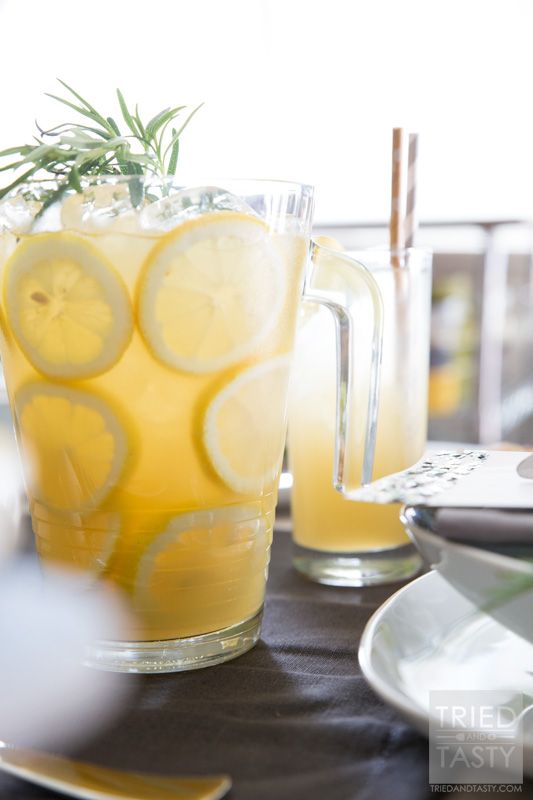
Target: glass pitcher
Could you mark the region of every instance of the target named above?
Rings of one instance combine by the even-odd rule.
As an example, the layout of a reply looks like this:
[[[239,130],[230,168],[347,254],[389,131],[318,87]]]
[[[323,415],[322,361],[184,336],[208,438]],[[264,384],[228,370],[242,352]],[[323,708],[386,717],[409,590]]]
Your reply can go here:
[[[300,299],[325,306],[336,321],[338,357],[336,483],[343,483],[351,361],[351,320],[341,303],[304,289],[308,264],[318,265],[321,249],[309,243],[313,195],[310,186],[268,181],[224,181],[215,186],[181,187],[172,181],[135,176],[110,176],[85,183],[81,192],[69,191],[47,209],[40,185],[22,186],[0,205],[0,260],[2,276],[1,355],[25,473],[36,544],[43,567],[60,565],[77,572],[80,587],[97,592],[120,592],[131,610],[131,622],[121,641],[98,641],[91,649],[87,663],[110,670],[144,672],[188,670],[224,661],[250,649],[259,635],[279,476],[285,440],[288,387]],[[381,323],[381,299],[375,281],[363,267],[339,254],[339,261],[352,263],[366,295],[373,333],[364,480],[371,476]]]

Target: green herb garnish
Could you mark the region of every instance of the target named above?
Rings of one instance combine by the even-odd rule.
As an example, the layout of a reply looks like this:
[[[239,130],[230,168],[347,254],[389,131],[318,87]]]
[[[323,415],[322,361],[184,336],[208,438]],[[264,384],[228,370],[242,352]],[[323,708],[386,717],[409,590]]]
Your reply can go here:
[[[70,108],[85,119],[75,123],[65,122],[45,131],[36,122],[39,135],[34,137],[36,144],[26,144],[0,151],[0,172],[17,171],[17,177],[0,190],[0,200],[19,185],[45,178],[54,178],[53,188],[43,191],[40,196],[43,203],[40,214],[69,188],[81,192],[81,179],[86,176],[117,175],[139,175],[150,174],[162,176],[175,174],[178,160],[180,136],[200,105],[188,112],[186,106],[167,107],[145,123],[141,120],[137,105],[134,111],[129,109],[121,91],[117,88],[117,96],[121,114],[120,125],[114,117],[101,115],[95,107],[62,80],[57,79],[72,97],[68,99],[47,93],[49,97]],[[142,185],[134,181],[129,184],[133,204],[137,206],[142,197]]]

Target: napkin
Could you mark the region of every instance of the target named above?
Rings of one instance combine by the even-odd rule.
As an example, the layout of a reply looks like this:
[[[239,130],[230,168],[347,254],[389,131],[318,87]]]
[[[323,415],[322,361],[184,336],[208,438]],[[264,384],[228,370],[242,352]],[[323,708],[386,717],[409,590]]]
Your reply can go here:
[[[481,508],[452,508],[444,507],[437,510],[432,521],[432,528],[441,536],[447,539],[472,545],[510,547],[508,546],[526,545],[533,548],[533,508],[528,511],[515,509]]]

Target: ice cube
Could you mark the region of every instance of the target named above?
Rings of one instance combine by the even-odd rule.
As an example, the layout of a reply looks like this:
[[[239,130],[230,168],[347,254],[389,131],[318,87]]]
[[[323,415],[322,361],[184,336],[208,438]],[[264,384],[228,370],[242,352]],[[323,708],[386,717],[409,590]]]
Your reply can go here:
[[[140,215],[140,223],[143,230],[150,231],[169,231],[187,219],[197,217],[209,212],[224,211],[237,211],[241,213],[256,215],[254,211],[244,200],[222,188],[214,186],[201,186],[184,188],[145,206]]]
[[[29,232],[32,227],[33,221],[42,204],[35,200],[27,200],[21,195],[12,197],[8,197],[0,202],[0,233],[9,232],[17,235]]]
[[[32,233],[36,233],[57,231],[61,230],[63,226],[62,223],[60,201],[56,201],[45,209],[41,215],[35,219],[31,229]]]
[[[116,183],[96,184],[87,188],[81,193],[73,194],[63,201],[61,212],[61,219],[63,228],[85,232],[101,233],[110,229],[115,233],[134,233],[139,231],[138,210],[134,207],[128,184],[124,183]]]

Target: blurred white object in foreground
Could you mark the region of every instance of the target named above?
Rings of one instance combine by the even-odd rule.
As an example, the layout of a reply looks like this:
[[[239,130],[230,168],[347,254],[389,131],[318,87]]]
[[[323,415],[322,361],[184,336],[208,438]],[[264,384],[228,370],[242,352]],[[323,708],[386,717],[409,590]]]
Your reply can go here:
[[[20,559],[0,567],[0,740],[33,747],[47,747],[66,744],[72,746],[91,736],[115,716],[133,685],[132,679],[82,667],[86,644],[100,638],[121,638],[125,615],[116,597],[95,596],[76,590],[76,577],[47,571],[45,581],[34,561]]]
[[[0,564],[16,550],[25,529],[24,522],[24,516],[27,505],[19,457],[13,433],[5,424],[0,424]]]

